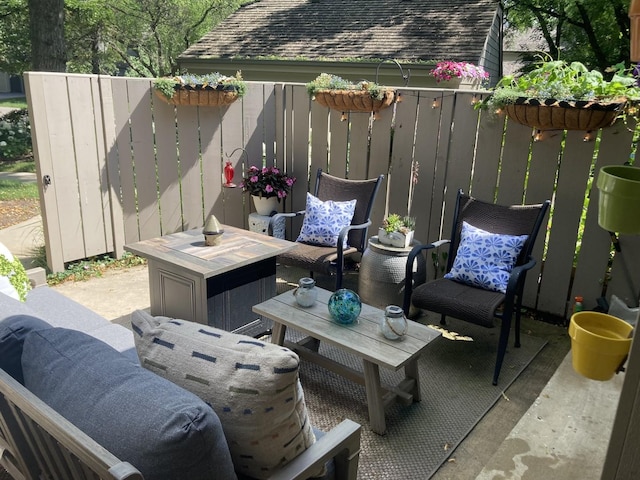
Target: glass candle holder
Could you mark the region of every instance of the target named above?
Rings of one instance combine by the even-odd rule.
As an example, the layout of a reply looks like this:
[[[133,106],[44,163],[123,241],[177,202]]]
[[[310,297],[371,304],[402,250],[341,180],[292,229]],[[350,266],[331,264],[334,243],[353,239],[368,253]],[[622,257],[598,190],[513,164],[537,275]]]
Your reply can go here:
[[[328,304],[328,309],[331,316],[337,323],[344,324],[352,324],[357,318],[361,311],[362,303],[356,292],[348,289],[339,289],[331,295]]]

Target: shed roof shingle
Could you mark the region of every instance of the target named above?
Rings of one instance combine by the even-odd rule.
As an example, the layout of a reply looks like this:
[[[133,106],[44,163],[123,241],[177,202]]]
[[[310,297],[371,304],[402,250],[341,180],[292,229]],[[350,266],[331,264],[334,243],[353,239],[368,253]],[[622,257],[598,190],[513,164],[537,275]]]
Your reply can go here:
[[[496,0],[283,0],[260,0],[239,9],[182,54],[181,58],[277,57],[282,58],[328,59],[363,58],[392,58],[404,60],[466,60],[479,58],[491,28],[498,6]]]

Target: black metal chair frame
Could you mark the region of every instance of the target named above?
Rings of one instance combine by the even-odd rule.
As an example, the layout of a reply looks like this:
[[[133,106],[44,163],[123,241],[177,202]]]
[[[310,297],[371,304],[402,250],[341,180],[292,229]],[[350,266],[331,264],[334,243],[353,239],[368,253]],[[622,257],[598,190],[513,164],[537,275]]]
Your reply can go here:
[[[478,202],[488,207],[495,206],[499,209],[537,209],[538,212],[530,231],[523,231],[518,234],[529,234],[529,236],[510,275],[505,294],[492,296],[496,303],[491,306],[492,318],[501,318],[501,327],[496,362],[492,384],[497,385],[499,375],[506,351],[510,332],[513,314],[515,313],[515,347],[520,347],[520,327],[522,304],[522,297],[527,271],[534,267],[536,261],[531,254],[537,236],[550,205],[549,200],[537,205],[517,205],[506,207],[481,201],[464,194],[460,189],[457,195],[452,232],[449,240],[445,239],[437,241],[433,243],[414,246],[407,259],[403,307],[405,314],[409,314],[415,290],[434,282],[454,282],[454,280],[440,278],[421,285],[413,285],[413,265],[417,255],[426,254],[430,250],[449,243],[449,251],[446,272],[451,270],[459,245],[462,222],[465,218],[464,209],[473,202]],[[447,315],[457,318],[455,308],[438,310],[426,305],[418,305],[414,307],[436,312],[441,314],[441,324],[446,325],[445,319]],[[496,225],[491,233],[506,233],[517,234],[516,232],[500,231],[500,226]],[[481,322],[475,322],[467,317],[462,320],[487,326]],[[477,287],[466,285],[462,288],[477,290]],[[502,311],[497,310],[500,305],[504,305]]]
[[[336,274],[335,290],[342,288],[345,258],[358,252],[363,253],[367,243],[368,227],[372,224],[370,216],[375,198],[385,175],[381,175],[376,178],[365,180],[358,180],[344,179],[327,174],[320,167],[317,171],[314,192],[314,196],[323,201],[331,200],[336,201],[348,201],[354,198],[350,191],[362,187],[370,190],[366,204],[356,203],[355,213],[351,224],[340,231],[336,247],[316,247],[319,255],[336,255],[335,260],[328,267],[326,262],[321,262],[324,268],[315,270],[311,269],[312,264],[295,264],[301,267],[310,269],[310,277],[315,273]],[[293,218],[305,215],[305,210],[294,212],[277,214],[270,218],[269,229],[269,235],[273,235],[273,227],[280,218]],[[277,257],[281,263],[287,264],[287,253]],[[349,249],[344,250],[344,238],[348,238]]]

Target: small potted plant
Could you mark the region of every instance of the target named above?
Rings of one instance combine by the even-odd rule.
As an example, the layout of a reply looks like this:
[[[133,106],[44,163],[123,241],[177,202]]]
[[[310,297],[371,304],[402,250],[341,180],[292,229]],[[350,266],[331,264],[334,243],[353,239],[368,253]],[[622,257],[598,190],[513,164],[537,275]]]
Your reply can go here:
[[[185,74],[171,78],[159,78],[154,81],[154,87],[158,97],[167,102],[176,105],[221,106],[231,104],[246,93],[246,84],[243,80],[240,71],[234,76],[226,76],[217,72],[204,75]]]
[[[456,86],[463,82],[468,83],[472,86],[478,88],[489,79],[489,74],[483,67],[467,62],[442,61],[437,63],[435,68],[428,73],[434,77],[439,84],[454,81],[458,82]]]
[[[610,68],[611,80],[606,80],[603,74],[596,70],[590,70],[580,62],[558,61],[540,61],[532,71],[518,76],[507,75],[498,82],[491,95],[482,102],[475,104],[479,108],[486,108],[493,112],[505,111],[509,118],[521,124],[541,130],[561,129],[590,131],[612,125],[618,116],[625,113],[624,106],[640,97],[640,90],[637,85],[637,79],[620,64]]]
[[[375,83],[364,80],[356,83],[351,82],[338,76],[322,72],[317,78],[305,85],[310,96],[321,105],[343,112],[349,111],[376,112],[393,104],[395,97],[395,90],[389,87],[381,86]]]
[[[278,203],[287,196],[296,180],[296,178],[285,173],[275,167],[258,167],[254,165],[249,167],[246,171],[241,184],[244,192],[249,192],[252,196],[257,213],[261,215],[269,215],[276,210]]]
[[[382,244],[400,248],[406,248],[412,245],[413,241],[415,225],[415,217],[403,216],[394,213],[387,216],[383,221],[378,231],[378,241]]]

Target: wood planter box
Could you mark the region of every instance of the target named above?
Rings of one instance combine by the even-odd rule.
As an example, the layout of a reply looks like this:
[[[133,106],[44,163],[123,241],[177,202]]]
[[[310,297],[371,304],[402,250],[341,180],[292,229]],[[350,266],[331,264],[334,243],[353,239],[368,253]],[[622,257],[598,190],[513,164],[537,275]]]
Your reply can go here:
[[[314,98],[320,104],[326,107],[343,112],[349,111],[372,112],[377,112],[392,105],[395,99],[395,91],[392,89],[385,89],[381,100],[373,98],[367,91],[361,90],[335,90],[328,89],[324,90],[319,90],[314,93]]]
[[[590,131],[611,126],[615,121],[626,103],[626,99],[621,97],[620,101],[601,103],[593,101],[580,101],[570,102],[551,99],[543,101],[535,99],[519,97],[514,104],[509,104],[504,107],[508,117],[518,123],[540,130],[573,130]]]
[[[176,87],[173,97],[169,99],[159,91],[155,90],[157,96],[164,101],[170,104],[177,105],[208,106],[223,106],[228,105],[236,101],[238,97],[238,92],[234,86],[224,85],[220,85],[216,87],[196,85],[196,86],[185,85]]]

